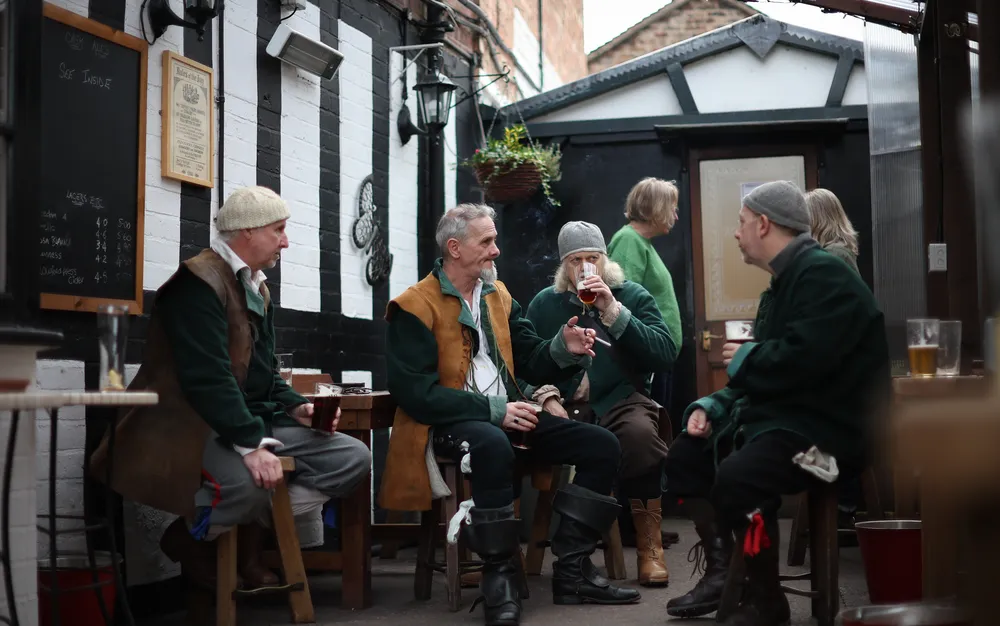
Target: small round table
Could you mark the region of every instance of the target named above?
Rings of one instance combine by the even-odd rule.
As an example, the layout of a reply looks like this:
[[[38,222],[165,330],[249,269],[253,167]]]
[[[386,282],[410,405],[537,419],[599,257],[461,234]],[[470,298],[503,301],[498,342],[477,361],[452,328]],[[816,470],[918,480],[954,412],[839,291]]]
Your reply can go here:
[[[158,404],[158,394],[153,392],[67,392],[27,391],[0,393],[0,411],[11,411],[11,419],[4,464],[2,491],[3,510],[0,519],[0,557],[4,570],[4,587],[9,613],[7,618],[0,617],[0,621],[16,626],[20,624],[17,614],[10,560],[10,507],[11,481],[21,410],[47,410],[50,415],[49,476],[48,504],[47,526],[38,525],[38,530],[48,535],[50,548],[48,561],[52,587],[43,589],[50,593],[52,608],[52,625],[59,626],[59,585],[55,574],[58,562],[57,535],[83,532],[86,538],[87,554],[93,583],[71,590],[93,588],[106,624],[112,623],[100,588],[108,584],[115,584],[127,625],[134,625],[125,593],[112,521],[114,517],[113,494],[110,486],[113,468],[115,434],[120,411],[112,411],[108,444],[108,460],[105,481],[105,501],[107,509],[105,517],[88,520],[86,515],[56,515],[56,473],[58,418],[59,409],[72,406],[98,406],[115,408]],[[113,576],[112,581],[99,581],[95,555],[89,533],[100,530],[108,530]],[[56,527],[56,519],[83,521],[83,527],[61,529]]]

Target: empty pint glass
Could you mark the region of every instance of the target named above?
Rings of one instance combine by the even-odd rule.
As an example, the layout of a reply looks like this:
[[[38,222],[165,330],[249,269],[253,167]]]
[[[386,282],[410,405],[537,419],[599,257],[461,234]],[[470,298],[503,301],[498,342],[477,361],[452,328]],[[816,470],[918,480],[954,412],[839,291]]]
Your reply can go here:
[[[910,367],[910,375],[915,378],[927,378],[935,376],[937,369],[940,327],[940,322],[936,319],[912,319],[907,321],[907,336]]]

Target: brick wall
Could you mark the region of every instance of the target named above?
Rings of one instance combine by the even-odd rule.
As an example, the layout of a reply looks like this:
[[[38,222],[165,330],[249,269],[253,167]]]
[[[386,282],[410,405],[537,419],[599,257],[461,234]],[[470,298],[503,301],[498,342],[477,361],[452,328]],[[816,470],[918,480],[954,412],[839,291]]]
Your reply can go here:
[[[727,25],[747,17],[747,13],[722,0],[693,0],[676,10],[668,12],[664,18],[646,27],[627,41],[613,48],[598,55],[592,53],[588,63],[588,73],[595,73],[659,49]]]
[[[225,35],[225,135],[215,145],[224,148],[223,195],[242,185],[265,184],[279,191],[290,203],[289,237],[291,246],[275,269],[267,272],[274,298],[278,350],[294,353],[296,371],[326,371],[336,379],[361,381],[379,388],[386,386],[383,313],[389,298],[416,281],[418,210],[425,196],[423,138],[417,135],[402,147],[394,124],[403,99],[400,56],[390,65],[390,47],[419,42],[418,33],[411,25],[401,32],[402,13],[385,0],[326,0],[310,2],[293,17],[268,0],[231,0],[223,19],[214,20],[202,43],[192,29],[171,28],[149,48],[143,315],[130,317],[127,372],[133,375],[141,359],[154,293],[176,269],[180,261],[209,246],[219,187],[210,191],[160,178],[161,51],[168,49],[215,68],[218,87],[220,33]],[[39,362],[37,385],[42,389],[94,389],[97,385],[96,320],[94,314],[40,310],[35,323],[64,332],[65,342]],[[83,460],[86,448],[101,438],[104,416],[100,411],[78,408],[61,411],[56,461],[58,513],[81,513],[95,501],[84,498]],[[157,550],[159,535],[172,518],[134,503],[124,503],[119,543],[127,561],[128,586],[154,585],[178,572]],[[293,28],[339,49],[349,58],[333,80],[320,80],[266,55],[264,49],[281,17]],[[364,280],[365,253],[350,241],[350,227],[356,217],[359,181],[371,174],[380,227],[395,258],[390,281],[371,288]],[[40,412],[37,422],[25,421],[25,453],[15,480],[28,528],[34,528],[35,514],[47,511],[49,420]],[[446,194],[449,201],[477,199],[456,164],[471,153],[476,126],[472,100],[458,106],[445,133],[447,143]],[[104,0],[53,0],[68,9],[140,38],[140,0],[123,0],[123,15],[96,18],[93,8]],[[446,71],[468,93],[470,69],[460,58],[446,51]],[[46,555],[48,543],[32,535],[22,556],[34,565],[35,553]],[[418,66],[410,67],[406,105],[416,120],[416,100],[412,92]],[[385,433],[375,433],[373,447],[376,463],[384,455]],[[78,536],[60,539],[60,549],[80,549]],[[153,611],[162,597],[144,596]]]
[[[586,56],[583,47],[583,0],[542,0],[543,17],[541,37],[545,58],[545,69],[542,73],[542,88],[546,90],[583,77],[587,75]],[[490,89],[490,93],[501,93],[508,101],[538,93],[530,85],[539,86],[539,55],[538,0],[480,0],[479,4],[496,28],[502,40],[513,52],[529,77],[516,77],[523,83],[520,94],[512,84],[505,88],[500,82]],[[488,44],[480,38],[471,36],[463,28],[453,36],[456,41],[467,42],[483,57],[483,73],[496,73],[500,71],[492,61]],[[500,65],[507,64],[513,75],[517,75],[514,63],[498,46],[496,50]]]

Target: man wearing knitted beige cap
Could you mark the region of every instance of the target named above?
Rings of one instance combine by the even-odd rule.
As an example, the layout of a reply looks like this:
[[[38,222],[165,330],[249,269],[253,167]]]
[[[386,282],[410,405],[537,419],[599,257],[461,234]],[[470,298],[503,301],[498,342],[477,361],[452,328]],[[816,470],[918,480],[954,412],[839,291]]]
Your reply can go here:
[[[294,457],[298,464],[289,489],[295,515],[316,514],[326,500],[347,495],[370,470],[370,454],[365,444],[344,434],[311,430],[312,404],[289,387],[278,373],[275,352],[274,311],[263,271],[274,266],[289,243],[285,230],[290,213],[286,203],[271,189],[250,186],[233,191],[216,217],[219,234],[209,249],[186,261],[157,292],[149,327],[143,363],[130,388],[158,391],[159,405],[134,410],[122,420],[116,439],[114,489],[129,499],[181,516],[164,533],[160,547],[169,558],[181,564],[184,575],[199,586],[215,586],[214,537],[237,524],[239,571],[246,589],[278,584],[278,579],[259,559],[264,530],[259,522],[268,523],[271,489],[284,479],[278,455]],[[91,468],[101,478],[107,450],[103,442]]]
[[[596,355],[590,368],[557,385],[548,385],[532,390],[533,398],[550,413],[597,424],[609,430],[618,438],[622,451],[617,490],[629,503],[636,532],[636,547],[639,584],[646,586],[668,585],[669,577],[663,556],[661,526],[662,471],[668,448],[659,435],[659,405],[650,398],[653,372],[671,371],[677,355],[676,345],[652,295],[638,283],[625,280],[622,268],[607,256],[604,235],[596,225],[578,220],[564,225],[557,236],[561,262],[552,285],[538,293],[528,307],[527,316],[543,336],[554,331],[561,319],[573,314],[580,315],[580,325],[594,329],[606,344],[595,346]]]
[[[744,551],[748,580],[741,606],[722,623],[732,626],[770,626],[789,623],[789,606],[779,583],[779,542],[777,514],[782,495],[798,494],[826,480],[852,478],[869,464],[870,420],[884,407],[890,386],[889,363],[884,320],[870,289],[848,265],[820,248],[808,232],[810,221],[803,193],[789,181],[762,184],[744,198],[735,237],[744,261],[772,274],[770,286],[760,297],[752,342],[724,344],[722,353],[730,380],[725,388],[692,404],[684,414],[685,432],[673,442],[666,464],[666,488],[669,496],[683,501],[694,522],[708,561],[704,575],[690,592],[667,602],[668,615],[691,618],[715,612],[719,605],[734,544]]]

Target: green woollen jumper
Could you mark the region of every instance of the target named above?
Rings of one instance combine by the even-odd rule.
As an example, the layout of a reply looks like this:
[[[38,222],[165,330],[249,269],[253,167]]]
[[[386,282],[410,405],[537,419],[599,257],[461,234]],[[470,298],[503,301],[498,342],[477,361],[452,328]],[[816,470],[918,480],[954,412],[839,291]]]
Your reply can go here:
[[[676,353],[680,351],[682,344],[682,328],[679,308],[671,275],[650,240],[640,234],[627,223],[615,233],[608,246],[609,257],[621,266],[627,280],[640,284],[652,295],[667,327]]]

